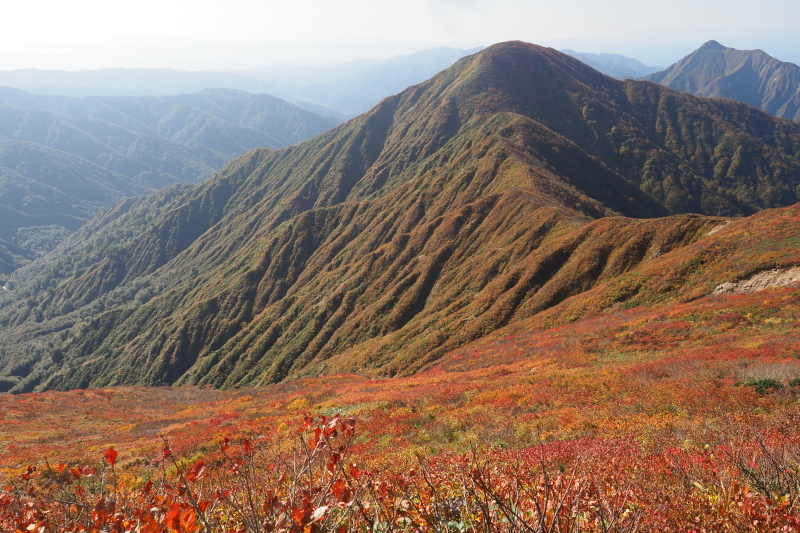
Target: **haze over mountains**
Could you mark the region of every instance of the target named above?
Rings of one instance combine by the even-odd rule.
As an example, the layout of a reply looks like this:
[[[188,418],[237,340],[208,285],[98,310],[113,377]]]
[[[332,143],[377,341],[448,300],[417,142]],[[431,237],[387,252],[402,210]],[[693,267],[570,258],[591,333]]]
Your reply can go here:
[[[397,93],[409,86],[424,81],[462,57],[478,51],[441,47],[384,60],[363,60],[347,63],[334,67],[274,67],[232,72],[198,71],[194,72],[165,69],[108,69],[72,72],[62,71],[24,70],[0,71],[0,86],[9,86],[40,94],[55,94],[71,96],[127,96],[170,95],[195,93],[208,89],[228,88],[254,93],[271,94],[312,111],[342,119],[350,118],[368,110],[386,96]]]
[[[726,47],[712,40],[665,70],[650,75],[645,78],[679,90],[689,92],[699,96],[734,99],[749,104],[773,115],[800,121],[800,66],[779,61],[760,50],[738,50]]]
[[[590,53],[578,52],[568,49],[563,49],[561,52],[576,58],[599,71],[610,76],[620,78],[640,78],[653,73],[663,70],[663,67],[653,67],[645,65],[637,59],[631,58],[617,54],[603,53]]]
[[[256,147],[281,148],[309,138],[341,122],[331,116],[346,118],[367,110],[384,97],[429,77],[471,51],[449,48],[438,48],[388,60],[363,60],[334,67],[262,69],[246,73],[190,72],[159,69],[111,69],[77,72],[24,70],[0,72],[1,83],[52,94],[37,94],[0,86],[0,113],[4,127],[0,132],[0,170],[0,204],[4,215],[0,220],[0,274],[6,274],[54,247],[100,209],[111,206],[124,197],[148,193],[170,184],[196,182],[209,176],[231,158]],[[309,112],[300,110],[273,96],[250,94],[239,89],[257,92],[266,91],[293,99]],[[142,94],[163,94],[159,96],[129,97]]]
[[[16,287],[4,294],[0,316],[0,370],[4,390],[16,392],[128,383],[155,384],[191,383],[226,387],[261,384],[304,375],[358,370],[383,375],[406,374],[428,366],[446,353],[503,326],[525,320],[534,328],[539,314],[600,285],[647,266],[653,280],[674,252],[703,238],[728,218],[797,202],[800,191],[800,125],[778,119],[735,101],[703,99],[648,82],[615,80],[560,52],[524,43],[498,44],[462,60],[428,81],[382,101],[375,109],[304,143],[278,151],[255,150],[239,158],[204,183],[124,201],[71,236],[57,254],[23,267],[11,278]],[[628,286],[606,305],[635,297],[641,286]],[[662,285],[645,292],[652,301],[667,296],[671,290]],[[741,252],[720,239],[715,250]],[[731,280],[704,279],[707,286]]]
[[[206,178],[232,158],[256,147],[281,148],[309,138],[336,125],[338,121],[309,112],[269,95],[256,95],[230,90],[205,91],[199,94],[163,97],[95,97],[77,98],[35,95],[16,89],[0,88],[0,210],[0,273],[7,273],[53,247],[101,209],[109,207],[126,197],[145,194],[176,183],[194,183]]]

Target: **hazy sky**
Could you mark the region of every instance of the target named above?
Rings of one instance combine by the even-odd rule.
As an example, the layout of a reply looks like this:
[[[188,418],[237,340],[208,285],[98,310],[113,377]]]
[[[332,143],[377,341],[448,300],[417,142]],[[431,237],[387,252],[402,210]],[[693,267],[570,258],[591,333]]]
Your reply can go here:
[[[739,49],[760,48],[779,59],[800,63],[800,0],[486,0],[278,0],[20,0],[4,3],[0,27],[0,70],[31,68],[76,70],[109,67],[165,67],[191,69],[245,68],[283,64],[321,65],[338,63],[364,57],[384,58],[442,45],[464,48],[517,39],[549,46],[587,52],[612,52],[634,57],[650,65],[666,66],[711,39]]]

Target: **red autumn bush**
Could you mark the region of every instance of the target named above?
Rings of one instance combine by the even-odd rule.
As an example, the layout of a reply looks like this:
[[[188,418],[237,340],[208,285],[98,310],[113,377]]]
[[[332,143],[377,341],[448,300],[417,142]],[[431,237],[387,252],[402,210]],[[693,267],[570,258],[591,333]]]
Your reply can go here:
[[[420,457],[383,466],[358,464],[351,455],[357,421],[336,416],[331,419],[306,417],[296,431],[274,445],[257,438],[222,439],[219,448],[198,458],[179,457],[166,440],[146,479],[122,482],[122,470],[142,468],[135,462],[124,468],[115,449],[106,449],[102,463],[95,466],[66,464],[29,466],[0,492],[0,530],[20,532],[119,533],[266,532],[307,533],[382,532],[511,532],[800,531],[800,441],[774,433],[701,450],[669,449],[648,455],[634,439],[557,441],[522,450],[487,449]]]

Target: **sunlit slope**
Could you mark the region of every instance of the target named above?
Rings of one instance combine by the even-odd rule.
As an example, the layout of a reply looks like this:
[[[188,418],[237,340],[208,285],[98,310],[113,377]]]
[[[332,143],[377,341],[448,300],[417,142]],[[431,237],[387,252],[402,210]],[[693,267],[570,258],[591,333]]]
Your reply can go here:
[[[764,211],[749,217],[725,221],[690,244],[669,252],[655,248],[651,250],[648,259],[623,275],[603,280],[594,287],[545,310],[523,318],[516,323],[494,333],[493,338],[518,334],[534,329],[552,328],[578,322],[591,317],[604,316],[631,308],[661,309],[655,313],[669,314],[673,306],[709,297],[709,308],[716,306],[725,307],[726,296],[784,286],[789,281],[800,278],[800,204],[789,207]],[[771,307],[780,306],[779,302],[766,303],[774,298],[767,291],[763,297],[766,311]],[[747,288],[747,282],[755,277],[768,278],[758,286]],[[709,338],[704,343],[714,343],[714,332],[708,332]],[[752,340],[755,346],[763,342],[757,334]],[[757,301],[757,291],[750,300]],[[723,285],[734,285],[724,290]],[[781,273],[791,274],[781,277]]]
[[[510,323],[531,316],[701,238],[723,221],[713,217],[664,216],[687,211],[719,216],[741,215],[795,202],[800,181],[800,127],[734,102],[704,100],[650,83],[613,80],[556,51],[522,43],[506,43],[464,59],[427,82],[381,102],[374,110],[310,141],[281,151],[256,150],[196,187],[174,188],[144,199],[129,200],[81,230],[54,255],[21,271],[1,311],[4,388],[15,391],[124,383],[199,383],[225,387],[264,383],[302,375],[351,369],[385,374],[408,373],[427,366],[448,351]]]

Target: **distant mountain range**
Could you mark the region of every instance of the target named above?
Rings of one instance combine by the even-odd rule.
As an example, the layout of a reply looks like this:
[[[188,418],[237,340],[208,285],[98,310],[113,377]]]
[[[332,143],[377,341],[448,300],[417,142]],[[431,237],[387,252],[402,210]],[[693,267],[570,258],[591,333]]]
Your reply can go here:
[[[461,58],[479,51],[482,47],[467,50],[442,47],[384,60],[361,60],[333,67],[311,68],[299,68],[283,67],[259,69],[243,72],[275,87],[276,94],[302,106],[309,104],[320,106],[319,112],[329,109],[334,110],[337,116],[350,118],[367,111],[387,96],[398,93],[410,86],[423,82]]]
[[[282,150],[253,150],[198,185],[169,188],[150,196],[124,200],[74,233],[56,251],[14,272],[0,296],[0,382],[4,391],[16,392],[120,384],[192,384],[226,387],[254,385],[317,374],[354,371],[385,376],[408,374],[430,366],[447,353],[504,326],[523,322],[532,330],[556,306],[579,302],[549,325],[577,320],[585,313],[637,301],[655,303],[672,298],[685,279],[713,258],[737,254],[750,258],[741,277],[786,260],[773,252],[762,260],[728,240],[708,237],[727,219],[797,202],[800,191],[800,124],[775,118],[736,101],[700,98],[649,82],[613,79],[564,54],[525,42],[498,44],[459,61],[431,79],[385,99],[372,110],[310,140]],[[733,274],[709,269],[701,280],[708,293]],[[617,287],[592,300],[578,298],[603,283]],[[689,258],[678,253],[691,244],[695,250]]]
[[[568,49],[563,49],[561,52],[576,58],[599,71],[610,76],[620,78],[640,78],[653,73],[663,70],[663,67],[655,66],[656,67],[647,66],[638,60],[617,54],[603,53],[588,53],[578,52]]]
[[[384,60],[362,60],[331,67],[275,67],[236,72],[184,71],[165,69],[107,69],[74,72],[34,70],[0,71],[0,86],[14,87],[38,94],[54,94],[72,96],[128,96],[171,95],[195,93],[208,89],[228,88],[254,93],[271,94],[314,112],[340,119],[350,118],[370,109],[384,97],[401,91],[411,85],[424,81],[460,58],[475,52],[480,48],[466,50],[442,47]]]
[[[0,205],[9,215],[0,219],[0,274],[7,274],[37,256],[46,253],[100,209],[110,206],[125,197],[152,192],[166,185],[201,181],[232,158],[256,147],[281,148],[309,138],[369,108],[383,98],[424,80],[475,50],[440,48],[386,60],[365,60],[327,68],[273,68],[244,73],[190,72],[159,69],[111,69],[77,72],[26,70],[0,72]],[[297,101],[302,109],[272,95],[247,93],[241,90],[276,93]],[[32,92],[1,85],[20,87]]]
[[[311,137],[336,125],[338,121],[303,110],[269,95],[256,95],[230,90],[206,91],[200,94],[164,97],[95,97],[77,98],[35,95],[16,89],[0,88],[0,209],[4,210],[0,222],[0,273],[9,273],[20,265],[49,250],[101,209],[109,207],[125,197],[149,193],[171,184],[199,182],[233,158],[255,147],[281,148]]]
[[[760,50],[750,50],[744,51],[726,47],[712,40],[665,70],[648,76],[643,79],[654,81],[675,89],[706,97],[727,98],[743,102],[776,116],[800,121],[800,66],[779,61]]]

